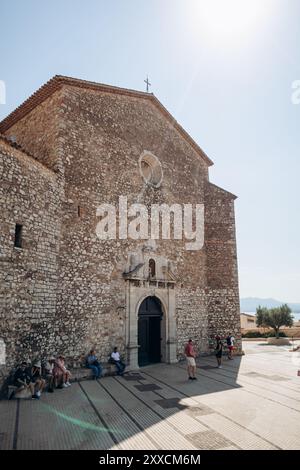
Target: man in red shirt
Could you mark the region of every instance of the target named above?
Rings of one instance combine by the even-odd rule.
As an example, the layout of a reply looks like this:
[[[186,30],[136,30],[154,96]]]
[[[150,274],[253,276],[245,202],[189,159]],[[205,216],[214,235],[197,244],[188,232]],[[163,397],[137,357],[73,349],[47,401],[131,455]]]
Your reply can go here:
[[[189,339],[189,340],[185,347],[185,355],[187,359],[187,368],[188,372],[189,380],[197,380],[195,376],[196,368],[195,356],[196,356],[194,349],[192,339]]]

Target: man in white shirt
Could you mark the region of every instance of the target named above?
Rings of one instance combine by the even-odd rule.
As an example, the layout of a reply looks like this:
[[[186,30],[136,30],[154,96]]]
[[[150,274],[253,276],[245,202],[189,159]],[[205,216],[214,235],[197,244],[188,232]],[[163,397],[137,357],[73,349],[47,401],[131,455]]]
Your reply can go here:
[[[123,375],[126,366],[125,365],[121,360],[120,355],[117,349],[117,347],[115,347],[111,355],[111,359],[112,359],[117,368],[117,375]]]

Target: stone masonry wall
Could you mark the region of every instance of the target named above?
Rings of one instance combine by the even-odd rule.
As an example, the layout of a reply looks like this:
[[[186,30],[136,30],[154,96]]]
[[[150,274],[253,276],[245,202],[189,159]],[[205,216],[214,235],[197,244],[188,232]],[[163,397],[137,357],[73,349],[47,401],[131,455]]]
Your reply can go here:
[[[18,142],[39,159],[42,164],[5,144],[2,175],[4,184],[0,189],[0,201],[3,208],[0,263],[1,279],[0,297],[4,321],[1,329],[7,348],[9,366],[25,355],[29,357],[38,352],[49,354],[63,352],[74,363],[94,345],[101,360],[106,360],[113,346],[117,345],[123,354],[126,349],[125,339],[126,309],[124,270],[128,262],[128,254],[145,249],[145,240],[99,240],[96,236],[96,208],[104,202],[118,206],[119,196],[127,196],[128,204],[143,203],[150,209],[151,204],[204,203],[206,207],[205,246],[201,251],[185,251],[186,240],[157,240],[152,255],[162,256],[172,262],[176,283],[177,353],[182,355],[184,345],[190,336],[194,339],[198,352],[208,352],[209,334],[228,334],[229,329],[239,338],[238,278],[237,273],[233,197],[228,193],[208,183],[208,165],[152,103],[140,97],[126,96],[64,85],[62,89],[56,92],[8,130],[6,134],[15,136]],[[141,176],[138,163],[140,155],[146,150],[155,154],[162,166],[164,177],[160,188],[148,187]],[[19,251],[13,247],[14,224],[24,222],[24,249]]]
[[[125,303],[125,283],[122,273],[127,262],[127,253],[137,251],[146,242],[129,240],[103,241],[96,239],[95,229],[97,224],[96,209],[99,204],[106,203],[118,204],[119,195],[127,196],[129,205],[135,202],[145,203],[149,208],[152,203],[204,203],[204,190],[207,179],[207,165],[152,104],[144,99],[97,92],[65,86],[63,104],[63,120],[65,127],[64,135],[60,136],[64,150],[66,204],[64,211],[62,242],[60,253],[60,283],[62,291],[58,304],[58,313],[63,319],[68,332],[65,347],[68,354],[83,353],[94,344],[104,359],[116,343],[124,353]],[[178,304],[182,310],[178,310],[178,349],[181,353],[187,336],[193,335],[200,350],[206,349],[207,326],[204,290],[206,285],[205,268],[205,251],[187,252],[184,247],[186,240],[157,241],[154,254],[164,256],[173,263],[178,281],[177,288]],[[138,159],[144,150],[148,150],[157,156],[161,163],[164,175],[162,186],[158,189],[146,186],[139,172]]]
[[[209,343],[208,326],[207,303],[205,289],[201,288],[189,289],[187,285],[186,288],[178,290],[177,321],[178,356],[182,358],[183,357],[184,347],[190,338],[195,342],[197,353],[207,352]]]
[[[6,348],[6,367],[0,367],[3,375],[19,361],[50,350],[54,344],[57,283],[57,255],[59,246],[60,220],[60,186],[57,176],[50,170],[24,153],[12,147],[0,140],[0,216],[0,338],[4,341]],[[16,222],[22,225],[22,248],[14,247],[15,229]]]
[[[209,323],[209,334],[212,336],[219,335],[225,338],[231,332],[237,340],[237,346],[241,348],[240,313],[237,256],[234,205],[235,196],[232,195],[212,184],[208,184],[206,192],[205,234],[207,258],[207,296]]]
[[[60,116],[62,112],[62,93],[60,89],[31,111],[7,130],[6,133],[7,137],[14,137],[17,143],[33,155],[46,166],[56,172],[63,173],[63,168],[61,158],[61,144],[59,138],[59,133],[63,131],[63,124],[61,123]]]

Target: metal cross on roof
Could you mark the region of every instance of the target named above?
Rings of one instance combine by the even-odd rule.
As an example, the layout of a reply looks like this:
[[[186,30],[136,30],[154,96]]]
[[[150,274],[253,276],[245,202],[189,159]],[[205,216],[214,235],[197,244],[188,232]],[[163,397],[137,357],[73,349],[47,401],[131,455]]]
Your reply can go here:
[[[143,81],[146,83],[146,90],[148,94],[149,91],[149,86],[151,86],[151,83],[149,82],[148,75],[146,80]]]

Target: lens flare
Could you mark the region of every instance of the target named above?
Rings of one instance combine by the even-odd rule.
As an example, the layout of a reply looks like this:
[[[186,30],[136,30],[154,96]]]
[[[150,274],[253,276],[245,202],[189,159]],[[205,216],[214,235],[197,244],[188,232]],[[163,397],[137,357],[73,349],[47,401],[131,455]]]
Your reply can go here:
[[[238,40],[259,28],[261,23],[267,16],[270,11],[270,4],[268,0],[196,0],[193,5],[197,26],[203,32],[216,40]]]

